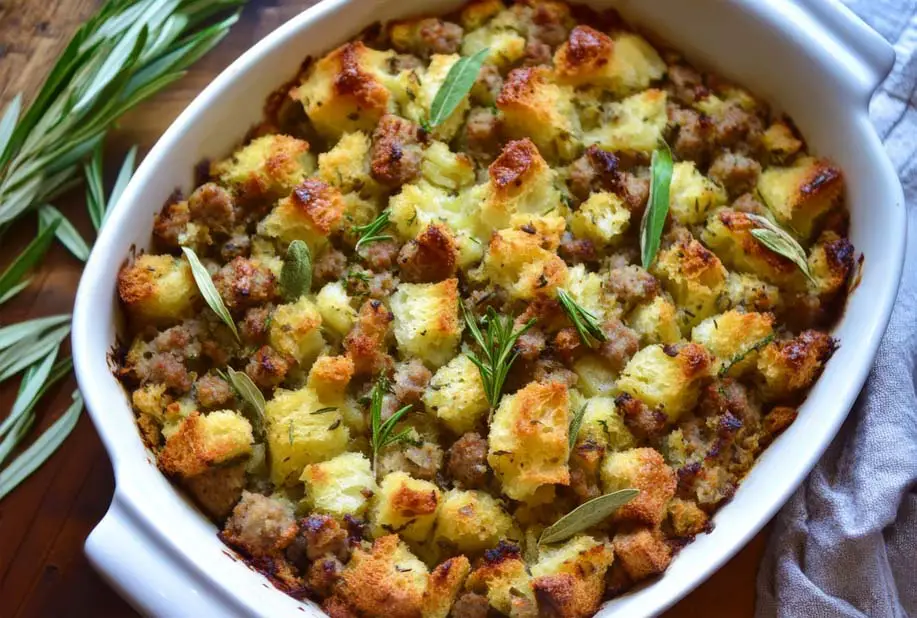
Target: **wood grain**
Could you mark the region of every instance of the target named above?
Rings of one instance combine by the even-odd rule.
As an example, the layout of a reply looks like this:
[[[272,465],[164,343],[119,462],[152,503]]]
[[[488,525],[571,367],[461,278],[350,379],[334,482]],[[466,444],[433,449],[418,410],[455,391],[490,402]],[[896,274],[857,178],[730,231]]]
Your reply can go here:
[[[104,514],[113,494],[114,480],[109,460],[88,417],[84,414],[70,438],[50,461],[0,504],[0,616],[133,616],[133,611],[96,575],[81,551],[86,536]],[[105,145],[109,183],[119,161],[133,144],[139,144],[143,156],[171,122],[202,88],[248,47],[311,3],[307,0],[262,0],[250,2],[237,26],[220,46],[194,66],[186,77],[124,117]],[[76,27],[92,13],[99,2],[92,0],[0,0],[0,107],[20,91],[30,100]],[[670,618],[704,615],[708,618],[740,618],[753,615],[755,594],[754,581],[766,538],[763,532],[715,575],[665,615]],[[70,311],[82,265],[59,246],[55,246],[29,289],[0,309],[0,325],[38,316]],[[37,432],[49,426],[68,406],[75,384],[72,379],[52,391],[42,403]],[[93,236],[80,189],[57,203],[88,240]],[[7,264],[33,235],[36,222],[24,221],[0,245],[0,264]],[[0,386],[0,410],[8,411],[15,393],[15,384]]]

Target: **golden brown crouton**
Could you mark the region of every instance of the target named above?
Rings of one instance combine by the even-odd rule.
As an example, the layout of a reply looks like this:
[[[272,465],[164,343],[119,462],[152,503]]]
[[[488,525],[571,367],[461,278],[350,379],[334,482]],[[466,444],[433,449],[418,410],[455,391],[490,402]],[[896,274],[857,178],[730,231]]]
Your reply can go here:
[[[232,187],[238,196],[246,200],[277,199],[285,196],[315,168],[314,156],[310,152],[310,143],[286,135],[276,134],[262,136],[236,151],[231,157],[212,166],[211,175],[219,177],[222,182]]]
[[[309,178],[297,185],[290,196],[280,200],[271,212],[259,225],[259,232],[272,238],[276,238],[286,243],[299,239],[307,243],[314,256],[327,244],[327,238],[332,231],[336,229],[343,216],[346,206],[339,189],[313,178]]]
[[[318,394],[320,399],[327,402],[337,401],[343,398],[346,388],[354,374],[355,369],[353,361],[349,356],[341,355],[337,356],[320,356],[312,366],[308,376],[307,385],[315,390]]]
[[[167,255],[153,255],[145,254],[138,257],[134,263],[121,269],[118,276],[118,291],[121,301],[132,318],[142,322],[151,322],[157,324],[167,324],[176,323],[191,315],[195,302],[199,297],[199,292],[192,276],[190,265],[184,258],[180,259]]]
[[[239,463],[215,467],[195,476],[187,478],[182,482],[184,486],[194,498],[196,503],[212,518],[219,521],[227,517],[241,497],[246,483],[246,461],[240,461]]]
[[[639,399],[652,408],[659,408],[673,421],[696,404],[700,387],[704,380],[710,376],[714,357],[702,346],[695,343],[680,345],[651,345],[643,348],[634,355],[625,367],[617,383],[618,390]]]
[[[679,538],[692,538],[696,535],[708,530],[709,526],[708,516],[695,502],[673,497],[668,506],[668,522],[671,529],[671,534]]]
[[[683,332],[687,333],[691,327],[715,312],[717,299],[725,287],[727,272],[719,258],[689,234],[686,238],[681,238],[668,248],[661,251],[650,272],[657,277],[674,299],[679,311],[678,316]]]
[[[757,186],[759,193],[780,224],[794,229],[804,240],[810,238],[814,230],[815,222],[838,202],[844,191],[844,181],[842,172],[828,160],[804,157],[797,160],[791,167],[781,168],[768,168],[760,176]]]
[[[771,400],[784,398],[809,387],[815,380],[835,349],[835,342],[828,334],[813,330],[807,330],[790,340],[771,343],[760,352],[757,363],[757,368],[761,378],[761,392],[766,398]]]
[[[215,465],[248,456],[251,452],[253,438],[251,425],[243,416],[231,411],[215,411],[205,416],[195,411],[182,421],[177,430],[169,436],[158,458],[159,467],[167,474],[187,478],[203,473]]]
[[[616,560],[623,568],[632,581],[636,582],[656,574],[660,573],[666,569],[672,558],[671,550],[661,537],[658,531],[654,531],[648,528],[638,528],[629,532],[620,532],[613,538],[613,544]]]
[[[647,88],[652,81],[664,76],[666,66],[653,47],[637,34],[625,32],[618,33],[613,40],[607,35],[589,26],[579,25],[571,31],[567,41],[560,46],[554,56],[554,65],[559,81],[570,84],[596,86],[610,90],[619,96],[625,96]]]
[[[612,549],[609,544],[585,535],[579,535],[559,546],[541,548],[538,561],[532,568],[534,594],[538,602],[539,616],[550,616],[560,618],[579,618],[594,615],[601,601],[605,586],[605,574],[613,559]]]
[[[378,537],[388,533],[396,532],[404,539],[422,542],[429,536],[442,500],[442,494],[436,485],[428,481],[413,478],[404,472],[399,471],[390,473],[383,478],[379,486],[379,491],[375,496],[370,518],[372,522],[374,535]]]
[[[446,618],[449,614],[456,597],[460,591],[470,570],[470,564],[466,556],[457,556],[441,563],[430,573],[428,584],[423,596],[421,614],[423,618]]]
[[[555,253],[544,248],[538,235],[521,229],[504,229],[492,234],[482,266],[482,271],[490,281],[508,290],[512,298],[529,299],[552,296],[556,288],[565,284],[568,277],[568,268],[562,259]]]
[[[522,560],[520,551],[517,545],[503,541],[495,548],[485,552],[483,560],[466,579],[466,589],[486,596],[491,607],[506,615],[533,616],[537,614],[534,596],[531,586],[531,580],[526,563]]]
[[[459,292],[457,278],[452,278],[433,284],[401,284],[390,299],[390,305],[394,318],[394,333],[402,358],[416,357],[435,368],[443,365],[455,355],[455,349],[460,340],[462,327],[458,313]]]
[[[474,555],[493,547],[502,539],[507,537],[514,525],[512,518],[505,512],[502,504],[489,494],[482,491],[465,491],[454,489],[446,493],[437,517],[434,540],[438,545],[464,553]]]
[[[854,248],[847,238],[843,237],[832,231],[823,231],[813,246],[807,260],[810,271],[816,283],[816,292],[823,297],[829,297],[843,288],[853,267],[854,261]]]
[[[791,126],[786,122],[782,120],[777,120],[765,130],[761,136],[761,143],[771,156],[774,161],[780,162],[790,157],[798,152],[804,145],[802,141],[797,138]]]
[[[788,428],[795,420],[798,415],[798,409],[785,406],[776,406],[764,417],[764,428],[767,433],[767,439],[772,440]]]
[[[616,521],[635,521],[657,527],[665,516],[667,503],[674,495],[676,484],[675,472],[667,464],[659,452],[651,448],[638,448],[625,451],[607,454],[602,466],[601,475],[604,492],[608,493],[629,488],[639,489],[640,493],[632,500],[617,510],[614,517]]]

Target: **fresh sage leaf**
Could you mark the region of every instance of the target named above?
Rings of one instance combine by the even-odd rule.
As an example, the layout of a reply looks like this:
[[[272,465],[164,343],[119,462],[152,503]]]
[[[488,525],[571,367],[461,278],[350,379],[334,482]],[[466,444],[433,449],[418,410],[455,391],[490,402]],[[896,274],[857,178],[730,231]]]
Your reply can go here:
[[[245,372],[236,371],[231,367],[227,368],[226,378],[234,389],[253,412],[254,414],[248,415],[253,427],[253,430],[256,435],[263,435],[264,419],[266,401],[262,393],[259,389]]]
[[[37,336],[51,328],[55,327],[70,321],[71,317],[69,314],[62,314],[53,316],[38,318],[10,325],[0,328],[0,351],[5,350],[24,340]]]
[[[588,402],[582,405],[574,414],[569,427],[569,447],[571,452],[576,443],[577,437],[584,419],[585,413],[587,409]]]
[[[444,81],[436,93],[430,108],[430,116],[428,124],[431,128],[435,128],[447,120],[472,88],[476,80],[484,61],[489,53],[489,48],[485,48],[470,56],[461,58],[452,65]]]
[[[38,233],[36,237],[23,251],[16,259],[0,276],[0,297],[5,295],[20,282],[25,273],[38,264],[46,253],[53,239],[60,222],[55,220]]]
[[[670,204],[669,195],[674,163],[670,147],[662,140],[660,146],[654,151],[651,161],[651,168],[650,191],[647,206],[641,222],[640,235],[641,261],[644,269],[648,269],[654,261],[660,247],[661,238]]]
[[[41,206],[38,212],[40,225],[46,227],[50,225],[54,222],[58,222],[55,234],[57,238],[71,253],[75,257],[84,262],[87,261],[90,253],[90,247],[69,220],[65,218],[61,212],[56,208],[46,204]]]
[[[24,375],[15,401],[9,414],[0,425],[0,437],[8,437],[9,432],[13,430],[22,417],[31,415],[38,402],[47,392],[54,385],[69,374],[72,369],[72,359],[66,358],[58,361],[47,371],[46,366],[47,361],[56,357],[58,351],[56,348],[41,361],[31,366]]]
[[[538,544],[548,544],[560,542],[568,539],[576,534],[593,526],[603,521],[619,508],[630,501],[640,493],[638,489],[624,489],[603,495],[588,501],[579,506],[542,531]]]
[[[762,227],[750,230],[751,235],[759,242],[770,250],[790,260],[797,266],[810,282],[815,283],[809,268],[805,251],[793,237],[787,232],[765,217],[750,213],[745,216]]]
[[[310,292],[313,272],[311,254],[307,244],[301,240],[293,240],[287,250],[280,276],[280,284],[284,298],[288,301],[294,301]]]
[[[182,251],[188,260],[191,268],[194,279],[204,299],[208,305],[217,315],[230,329],[238,342],[240,338],[235,324],[219,293],[214,286],[211,276],[194,251],[187,247],[182,247]]]

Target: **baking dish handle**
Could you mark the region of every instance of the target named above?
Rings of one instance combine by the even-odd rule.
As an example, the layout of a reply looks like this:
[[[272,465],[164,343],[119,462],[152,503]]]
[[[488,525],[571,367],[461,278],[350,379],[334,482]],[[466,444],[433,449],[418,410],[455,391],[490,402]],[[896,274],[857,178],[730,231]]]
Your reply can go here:
[[[84,549],[89,561],[101,576],[142,615],[155,616],[227,616],[240,614],[239,608],[227,605],[189,565],[174,555],[154,537],[155,533],[144,524],[117,489],[107,513],[87,538]]]
[[[859,77],[867,98],[871,96],[891,71],[894,65],[896,56],[893,46],[860,18],[840,0],[796,0],[803,6],[842,43],[859,65]]]

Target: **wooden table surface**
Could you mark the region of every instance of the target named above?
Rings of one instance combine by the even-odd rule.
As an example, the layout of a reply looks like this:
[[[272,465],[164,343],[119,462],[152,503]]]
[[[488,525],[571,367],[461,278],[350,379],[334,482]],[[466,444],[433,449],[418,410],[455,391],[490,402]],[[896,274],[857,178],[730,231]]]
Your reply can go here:
[[[135,613],[92,570],[82,552],[85,537],[106,512],[115,486],[111,465],[88,416],[84,414],[69,439],[45,465],[0,504],[0,616],[129,616]],[[139,144],[143,155],[192,98],[228,64],[259,39],[314,2],[307,0],[256,0],[249,3],[240,21],[222,44],[194,66],[185,78],[126,115],[105,145],[108,183],[130,145]],[[96,9],[98,0],[0,0],[0,107],[21,90],[29,101],[76,27]],[[715,575],[665,615],[671,618],[694,616],[739,618],[753,615],[755,576],[766,538],[763,532]],[[29,289],[0,309],[0,324],[70,310],[82,265],[59,246],[55,246]],[[45,397],[39,417],[39,430],[48,426],[65,410],[76,383],[71,379]],[[93,236],[80,190],[56,202],[89,241]],[[7,234],[0,249],[0,266],[5,266],[34,234],[35,221],[22,222],[19,233]],[[15,394],[14,383],[0,386],[0,417],[8,412]]]

